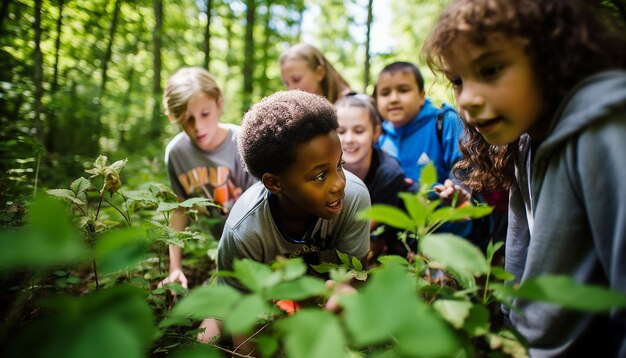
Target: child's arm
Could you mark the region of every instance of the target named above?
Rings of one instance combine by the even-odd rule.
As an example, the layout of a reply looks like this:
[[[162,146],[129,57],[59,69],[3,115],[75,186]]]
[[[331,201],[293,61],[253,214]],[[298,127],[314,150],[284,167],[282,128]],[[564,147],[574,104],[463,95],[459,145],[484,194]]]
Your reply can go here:
[[[182,250],[179,246],[173,245],[169,245],[169,275],[159,283],[159,287],[165,284],[175,282],[179,282],[184,288],[188,288],[187,278],[186,277],[182,270]],[[184,213],[184,209],[179,207],[172,212],[170,222],[170,227],[175,231],[183,231],[188,225],[188,219]]]

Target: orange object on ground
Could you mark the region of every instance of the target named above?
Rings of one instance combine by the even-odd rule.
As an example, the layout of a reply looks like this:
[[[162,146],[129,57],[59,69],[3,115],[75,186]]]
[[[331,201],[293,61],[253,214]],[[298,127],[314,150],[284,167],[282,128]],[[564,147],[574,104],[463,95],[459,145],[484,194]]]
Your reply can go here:
[[[274,304],[289,315],[293,315],[296,311],[300,309],[300,305],[296,302],[292,300],[279,300]]]

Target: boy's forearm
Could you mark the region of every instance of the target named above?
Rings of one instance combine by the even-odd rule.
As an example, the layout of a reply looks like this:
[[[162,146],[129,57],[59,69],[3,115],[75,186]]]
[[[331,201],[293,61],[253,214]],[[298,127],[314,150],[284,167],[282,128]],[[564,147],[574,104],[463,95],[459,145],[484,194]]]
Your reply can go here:
[[[170,220],[170,228],[175,231],[181,231],[185,230],[188,225],[188,219],[185,214],[183,208],[177,208],[172,212]],[[182,257],[182,250],[179,246],[175,245],[169,245],[169,260],[170,258],[169,271],[171,272],[176,269],[182,269],[182,262],[181,264]]]

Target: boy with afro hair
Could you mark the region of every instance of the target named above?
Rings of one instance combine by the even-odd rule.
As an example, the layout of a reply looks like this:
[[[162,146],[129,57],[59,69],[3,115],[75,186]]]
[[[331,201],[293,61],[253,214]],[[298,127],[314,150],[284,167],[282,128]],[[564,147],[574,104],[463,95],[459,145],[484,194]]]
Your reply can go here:
[[[364,263],[369,250],[369,222],[356,219],[357,212],[370,206],[369,192],[362,181],[352,174],[343,170],[342,149],[337,132],[338,125],[335,107],[323,97],[297,90],[275,93],[253,106],[244,116],[238,141],[239,150],[247,171],[260,180],[245,192],[234,206],[226,223],[218,248],[218,270],[232,270],[233,260],[247,258],[266,263],[272,262],[280,255],[288,258],[301,257],[309,264],[324,262],[340,263],[336,250],[359,259]],[[220,282],[241,288],[235,281],[227,277],[219,277]]]
[[[244,115],[238,147],[247,171],[260,180],[243,193],[233,207],[227,220],[218,247],[217,271],[232,271],[234,260],[247,258],[264,263],[271,263],[281,256],[289,258],[302,257],[307,264],[312,265],[323,262],[340,263],[336,250],[358,259],[365,265],[369,249],[369,221],[356,219],[356,213],[371,206],[368,189],[358,177],[343,169],[342,149],[337,132],[338,125],[335,107],[323,97],[298,90],[277,92],[256,104]],[[198,336],[201,341],[209,341],[220,332],[220,323],[209,318],[200,326],[206,330]],[[233,344],[238,353],[255,355],[255,345],[245,337],[233,336]],[[219,275],[217,282],[245,290],[234,278]],[[348,284],[339,284],[334,291],[340,294],[355,291]],[[326,309],[337,310],[337,298],[333,295],[326,304]]]

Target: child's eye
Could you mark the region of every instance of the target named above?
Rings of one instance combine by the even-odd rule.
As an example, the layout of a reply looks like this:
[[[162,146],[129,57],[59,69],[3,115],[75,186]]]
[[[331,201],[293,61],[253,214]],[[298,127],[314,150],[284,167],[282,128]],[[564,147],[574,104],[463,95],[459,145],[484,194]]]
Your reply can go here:
[[[458,88],[462,86],[462,82],[461,78],[457,77],[453,78],[450,78],[449,80],[453,87],[454,88]]]
[[[323,181],[325,180],[327,176],[327,172],[323,172],[314,177],[314,180],[317,181]]]
[[[345,133],[346,132],[345,128],[338,127],[340,128],[337,129],[337,133],[340,135]]]
[[[491,78],[495,76],[502,70],[503,66],[487,66],[480,70],[482,76],[486,78]]]

